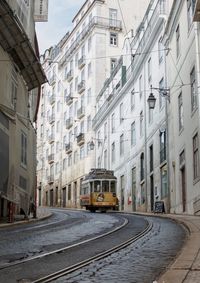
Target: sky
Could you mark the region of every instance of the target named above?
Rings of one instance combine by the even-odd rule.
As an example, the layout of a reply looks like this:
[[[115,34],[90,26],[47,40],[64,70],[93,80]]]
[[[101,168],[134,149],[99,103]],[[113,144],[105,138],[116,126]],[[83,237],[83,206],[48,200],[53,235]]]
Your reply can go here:
[[[36,23],[36,30],[39,44],[40,54],[43,54],[46,49],[57,44],[67,32],[72,30],[72,20],[85,1],[86,0],[49,0],[49,7],[48,22]]]

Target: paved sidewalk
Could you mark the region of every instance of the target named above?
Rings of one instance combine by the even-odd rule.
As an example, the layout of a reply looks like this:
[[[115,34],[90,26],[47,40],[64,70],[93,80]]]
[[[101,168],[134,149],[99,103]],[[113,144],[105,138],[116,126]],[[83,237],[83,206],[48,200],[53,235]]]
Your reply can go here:
[[[9,224],[5,218],[3,221],[0,221],[0,228],[2,227],[6,227],[12,225],[17,225],[17,224],[33,222],[35,221],[44,219],[50,217],[52,214],[48,208],[44,207],[38,207],[36,213],[36,218],[34,218],[31,216],[27,219],[20,219],[13,221],[15,222],[10,223]]]
[[[200,283],[200,216],[179,215],[167,214],[162,217],[168,217],[182,223],[187,227],[189,231],[189,235],[187,240],[185,244],[180,253],[172,265],[168,267],[166,272],[162,275],[158,281],[158,283]]]

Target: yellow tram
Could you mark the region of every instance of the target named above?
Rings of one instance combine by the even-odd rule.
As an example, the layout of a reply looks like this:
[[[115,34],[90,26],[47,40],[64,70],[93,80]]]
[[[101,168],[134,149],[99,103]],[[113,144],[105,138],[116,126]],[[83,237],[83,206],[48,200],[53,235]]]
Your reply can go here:
[[[102,212],[106,212],[108,210],[116,210],[118,207],[118,200],[116,195],[116,191],[117,179],[114,175],[113,171],[104,169],[94,168],[96,169],[91,169],[88,175],[86,175],[84,180],[82,181],[80,193],[80,203],[81,207],[84,207],[94,213],[97,209],[98,210]]]

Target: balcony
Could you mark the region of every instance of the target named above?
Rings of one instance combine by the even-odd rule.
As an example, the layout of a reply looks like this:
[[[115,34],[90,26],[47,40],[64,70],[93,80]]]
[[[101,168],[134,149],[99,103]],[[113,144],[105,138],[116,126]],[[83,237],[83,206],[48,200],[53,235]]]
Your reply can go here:
[[[71,70],[65,75],[65,79],[69,82],[73,79],[73,70]]]
[[[77,111],[77,118],[80,119],[85,115],[85,108],[84,107],[80,107]]]
[[[85,89],[85,80],[82,80],[78,85],[78,92],[79,94],[83,92]]]
[[[77,145],[80,146],[83,144],[84,144],[85,140],[84,138],[84,134],[82,133],[80,133],[77,137]]]
[[[65,99],[66,103],[68,106],[72,104],[73,100],[72,96],[71,95],[70,93],[69,95],[67,95]]]
[[[53,93],[49,98],[49,102],[52,106],[53,103],[55,103],[55,95]]]
[[[78,68],[81,69],[85,66],[86,60],[85,61],[85,56],[82,56],[78,61]]]
[[[50,134],[48,138],[48,141],[50,144],[54,142],[55,140],[55,135],[54,134]]]
[[[47,180],[48,178],[48,184],[50,184],[54,183],[54,175],[49,175],[51,176],[48,176]]]
[[[50,115],[48,119],[50,124],[54,123],[55,121],[55,114],[51,114],[53,115]]]
[[[68,118],[66,121],[66,129],[70,129],[73,125],[73,119],[72,118]]]
[[[50,164],[54,162],[54,154],[50,154],[49,156],[48,154],[48,163]]]
[[[51,86],[55,84],[56,82],[56,74],[54,74],[50,77],[49,82],[49,83]]]
[[[72,143],[68,143],[67,145],[66,143],[65,150],[66,154],[70,154],[72,151]]]

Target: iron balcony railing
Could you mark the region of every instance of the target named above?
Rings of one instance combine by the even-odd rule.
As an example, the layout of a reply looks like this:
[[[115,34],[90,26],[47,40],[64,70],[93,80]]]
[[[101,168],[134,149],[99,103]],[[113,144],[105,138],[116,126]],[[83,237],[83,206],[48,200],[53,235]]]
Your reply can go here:
[[[79,146],[83,144],[85,142],[84,135],[85,134],[81,133],[77,136],[77,143]]]
[[[50,124],[51,124],[55,122],[55,114],[53,114],[49,116],[49,120],[48,118]]]
[[[49,102],[52,106],[53,103],[55,103],[55,95],[53,93],[50,97],[49,95]]]
[[[73,70],[71,70],[65,75],[65,79],[69,82],[73,79]]]
[[[73,101],[73,99],[71,95],[72,94],[70,94],[66,96],[65,100],[67,105],[71,105]]]
[[[54,182],[54,175],[52,175],[48,176],[47,180],[48,178],[48,183],[51,184]]]
[[[66,154],[70,154],[72,151],[72,143],[71,142],[65,145],[65,150]]]
[[[54,154],[50,154],[49,156],[48,154],[48,163],[50,164],[54,162]]]
[[[83,106],[81,107],[77,110],[77,118],[80,119],[85,115],[85,108]]]
[[[78,61],[78,67],[79,69],[83,68],[86,62],[85,56],[82,56]]]
[[[73,125],[73,119],[72,118],[68,118],[66,121],[66,129],[70,129]]]
[[[55,141],[55,135],[54,134],[50,134],[48,138],[49,143],[51,143]]]
[[[85,82],[83,79],[78,85],[78,92],[79,94],[83,92],[85,89]]]

